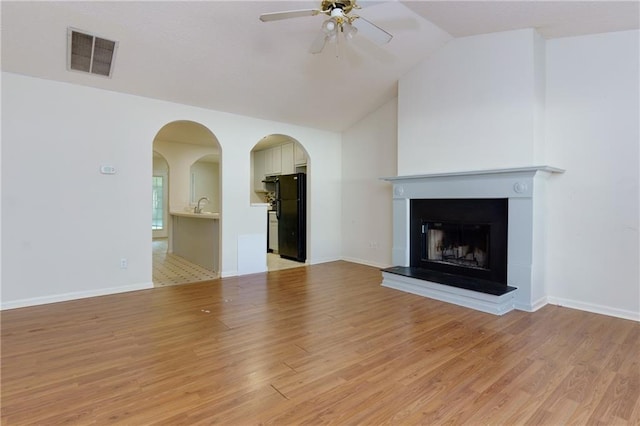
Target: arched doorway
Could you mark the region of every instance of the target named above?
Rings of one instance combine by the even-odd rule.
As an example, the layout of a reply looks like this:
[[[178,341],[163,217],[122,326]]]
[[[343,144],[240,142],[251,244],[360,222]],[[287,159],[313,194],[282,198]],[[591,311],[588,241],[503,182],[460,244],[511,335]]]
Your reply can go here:
[[[154,163],[153,189],[154,193],[154,200],[158,200],[159,187],[163,170],[165,176],[163,188],[166,192],[164,203],[164,222],[158,219],[158,202],[154,201],[152,208],[152,227],[157,227],[161,221],[164,226],[164,233],[153,231],[154,237],[152,242],[153,254],[153,281],[155,286],[161,286],[181,284],[211,280],[219,277],[221,260],[220,239],[220,215],[222,199],[221,188],[221,147],[215,135],[206,127],[199,123],[181,120],[168,123],[159,130],[153,141]]]
[[[265,250],[267,251],[267,267],[269,271],[305,266],[308,251],[309,221],[308,207],[310,198],[309,185],[310,160],[307,151],[299,141],[287,135],[271,134],[261,139],[251,150],[251,182],[250,197],[251,203],[263,203],[267,205],[267,216],[265,220],[267,239]],[[297,203],[286,199],[284,185],[288,188],[289,196],[297,199]]]

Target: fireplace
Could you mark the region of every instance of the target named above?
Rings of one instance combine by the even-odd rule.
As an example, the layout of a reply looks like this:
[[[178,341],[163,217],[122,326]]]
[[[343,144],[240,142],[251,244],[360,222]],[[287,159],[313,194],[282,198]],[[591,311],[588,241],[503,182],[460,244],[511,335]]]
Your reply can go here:
[[[488,292],[494,294],[507,292],[507,256],[508,198],[498,199],[414,199],[410,201],[410,267],[429,270],[439,283],[457,286],[472,280],[460,278],[476,278],[475,290]]]
[[[383,286],[500,315],[515,309],[533,311],[546,304],[546,286],[544,282],[544,260],[546,251],[544,245],[545,180],[553,174],[565,171],[547,166],[531,166],[517,168],[414,175],[382,178],[393,183],[393,232],[392,267],[383,269]]]

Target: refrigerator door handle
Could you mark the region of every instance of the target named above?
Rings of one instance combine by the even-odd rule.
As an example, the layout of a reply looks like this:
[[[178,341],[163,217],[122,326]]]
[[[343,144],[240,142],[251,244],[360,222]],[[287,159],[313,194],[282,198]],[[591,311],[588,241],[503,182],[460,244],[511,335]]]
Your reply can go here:
[[[275,183],[275,188],[276,208],[276,217],[279,221],[281,214],[281,208],[280,187],[280,182],[278,178]]]

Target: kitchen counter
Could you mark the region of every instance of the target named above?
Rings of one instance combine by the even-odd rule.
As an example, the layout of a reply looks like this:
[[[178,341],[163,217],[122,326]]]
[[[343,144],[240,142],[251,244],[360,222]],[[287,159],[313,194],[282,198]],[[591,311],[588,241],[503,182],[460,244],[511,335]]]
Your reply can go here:
[[[170,246],[171,252],[193,263],[215,272],[219,272],[220,234],[220,227],[219,225],[220,213],[212,213],[170,212],[171,218],[171,225],[169,234]]]
[[[205,212],[201,213],[185,212],[170,212],[170,215],[173,216],[187,217],[201,219],[219,219],[220,217],[220,213]]]

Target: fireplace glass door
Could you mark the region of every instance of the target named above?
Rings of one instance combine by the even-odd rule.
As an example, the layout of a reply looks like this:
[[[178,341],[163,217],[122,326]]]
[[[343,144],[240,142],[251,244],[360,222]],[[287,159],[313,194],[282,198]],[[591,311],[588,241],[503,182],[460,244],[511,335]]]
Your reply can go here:
[[[489,264],[490,225],[481,224],[448,223],[442,222],[422,222],[422,260],[432,262],[466,268],[489,270]]]

